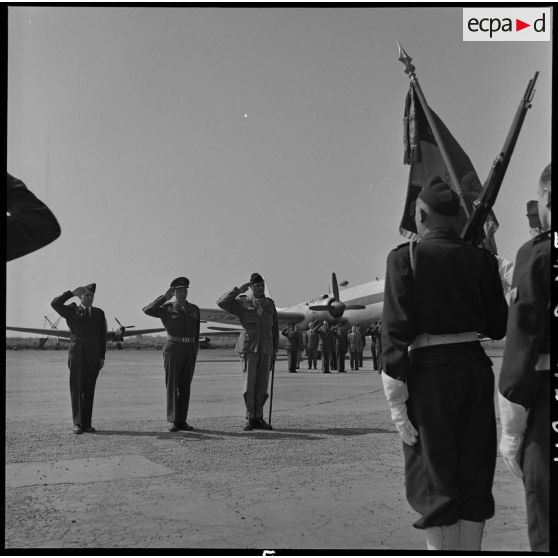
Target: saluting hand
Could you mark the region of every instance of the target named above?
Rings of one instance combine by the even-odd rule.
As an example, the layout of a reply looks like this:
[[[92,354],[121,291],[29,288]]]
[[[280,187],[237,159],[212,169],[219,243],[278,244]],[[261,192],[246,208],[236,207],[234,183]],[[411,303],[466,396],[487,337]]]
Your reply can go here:
[[[247,282],[240,286],[238,290],[240,291],[240,293],[246,292],[250,286],[250,282]]]
[[[80,286],[80,287],[75,288],[72,292],[73,295],[79,297],[81,297],[83,293],[84,293],[86,289],[85,288]]]
[[[174,288],[171,287],[166,291],[164,295],[163,295],[166,300],[170,300],[173,297],[174,293]]]

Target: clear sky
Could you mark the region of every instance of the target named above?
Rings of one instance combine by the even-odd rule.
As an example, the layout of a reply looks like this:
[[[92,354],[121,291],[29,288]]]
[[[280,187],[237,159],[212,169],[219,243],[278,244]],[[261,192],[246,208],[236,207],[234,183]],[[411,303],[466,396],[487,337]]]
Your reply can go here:
[[[402,116],[409,81],[397,56],[398,39],[413,59],[425,97],[470,157],[482,182],[503,144],[521,96],[535,71],[540,71],[533,107],[528,113],[495,208],[500,225],[496,238],[500,253],[512,260],[519,246],[528,239],[525,202],[534,198],[538,177],[550,158],[551,92],[551,43],[538,42],[462,42],[462,8],[326,8],[254,8],[9,7],[8,169],[52,209],[62,226],[62,236],[48,247],[7,264],[7,325],[42,327],[44,314],[55,316],[49,302],[62,291],[96,281],[95,305],[104,309],[111,329],[115,318],[138,327],[157,327],[157,321],[142,314],[141,308],[167,289],[171,279],[185,274],[191,280],[190,301],[209,308],[223,292],[246,281],[253,270],[263,274],[277,306],[285,307],[327,292],[332,272],[352,285],[384,276],[387,251],[404,241],[398,232],[407,186],[408,167],[402,164]]]

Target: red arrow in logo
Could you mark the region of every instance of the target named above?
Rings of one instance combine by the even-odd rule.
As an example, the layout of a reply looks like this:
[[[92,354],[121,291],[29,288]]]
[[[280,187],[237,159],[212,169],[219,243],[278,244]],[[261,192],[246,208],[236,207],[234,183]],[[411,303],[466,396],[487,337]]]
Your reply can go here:
[[[516,31],[519,31],[526,28],[526,27],[530,27],[530,24],[525,22],[521,20],[516,18]]]

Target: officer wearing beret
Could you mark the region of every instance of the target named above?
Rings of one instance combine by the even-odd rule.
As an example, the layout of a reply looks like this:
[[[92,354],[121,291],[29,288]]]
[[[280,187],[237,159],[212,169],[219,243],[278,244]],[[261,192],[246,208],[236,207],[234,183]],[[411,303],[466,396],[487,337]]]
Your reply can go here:
[[[272,427],[263,418],[263,408],[268,396],[268,385],[270,369],[277,352],[279,337],[277,313],[273,300],[265,296],[265,283],[263,277],[258,273],[252,273],[249,282],[245,283],[239,288],[235,287],[224,294],[216,301],[219,307],[238,317],[244,330],[244,341],[243,352],[245,356],[244,385],[244,398],[246,409],[246,422],[243,430],[263,429],[271,431]],[[250,288],[249,296],[238,296],[244,294]]]
[[[549,552],[549,465],[550,413],[549,409],[550,389],[550,262],[551,240],[550,224],[551,216],[551,164],[544,169],[540,179],[538,191],[538,211],[543,232],[531,239],[520,248],[516,258],[512,284],[505,350],[499,382],[499,401],[501,428],[500,451],[509,469],[523,480],[525,486],[529,540],[532,552]]]
[[[500,340],[505,334],[507,309],[495,257],[487,251],[465,243],[455,230],[460,200],[447,184],[436,176],[419,194],[414,212],[419,240],[417,244],[403,244],[388,254],[382,322],[382,380],[392,419],[403,441],[407,500],[421,516],[414,526],[426,530],[427,548],[431,550],[480,550],[484,521],[494,515],[494,500],[491,492],[496,459],[496,429],[494,403],[494,377],[490,361],[478,341],[478,334]]]
[[[172,423],[169,429],[170,433],[181,430],[190,431],[194,428],[187,423],[187,419],[190,396],[190,388],[194,372],[198,349],[200,326],[200,312],[197,306],[187,301],[189,281],[186,277],[178,277],[171,282],[170,287],[165,293],[143,308],[144,313],[150,316],[160,318],[167,332],[167,341],[163,351],[163,355],[167,396],[167,422]],[[170,300],[174,294],[174,301]]]
[[[79,434],[96,432],[91,424],[94,393],[99,371],[103,368],[105,359],[107,326],[104,311],[92,305],[96,288],[95,283],[82,287],[78,287],[72,291],[67,291],[55,298],[51,303],[52,308],[66,320],[71,334],[68,358],[68,364],[70,371],[70,387],[73,421],[75,426],[74,433]],[[74,296],[80,297],[80,305],[64,303]]]

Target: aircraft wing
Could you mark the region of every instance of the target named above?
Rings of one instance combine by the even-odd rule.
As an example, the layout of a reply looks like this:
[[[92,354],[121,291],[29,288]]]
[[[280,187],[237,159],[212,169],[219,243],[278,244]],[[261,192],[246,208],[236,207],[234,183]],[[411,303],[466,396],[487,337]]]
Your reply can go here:
[[[153,333],[162,332],[166,331],[165,328],[152,328],[148,329],[134,329],[130,330],[126,329],[123,334],[123,337],[127,337],[140,335]]]
[[[16,327],[6,326],[7,330],[38,334],[41,335],[49,335],[53,336],[58,337],[70,338],[72,334],[69,330],[47,329],[30,328]]]
[[[236,316],[221,309],[216,309],[200,308],[200,318],[202,321],[206,321],[241,326],[239,319]],[[302,313],[289,311],[279,309],[277,310],[279,325],[280,328],[284,328],[291,322],[297,323],[303,320],[305,316]]]

